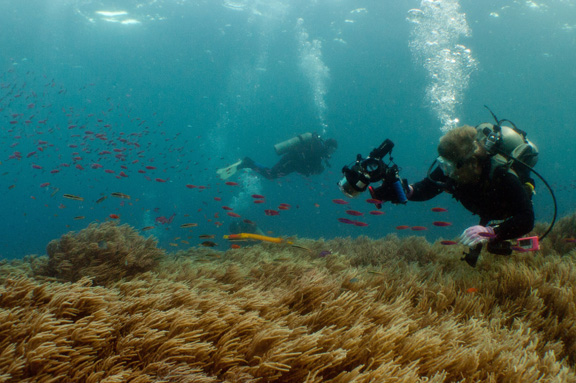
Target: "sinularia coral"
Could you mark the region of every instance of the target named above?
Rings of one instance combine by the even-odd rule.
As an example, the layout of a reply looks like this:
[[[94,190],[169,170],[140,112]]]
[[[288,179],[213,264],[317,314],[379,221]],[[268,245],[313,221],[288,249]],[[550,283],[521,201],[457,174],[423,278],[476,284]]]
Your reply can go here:
[[[147,272],[97,286],[92,276],[71,282],[32,277],[15,264],[0,266],[0,381],[13,382],[276,382],[407,382],[576,382],[576,267],[573,253],[565,256],[532,254],[498,257],[484,254],[476,270],[463,263],[454,247],[422,243],[422,239],[389,237],[375,242],[366,238],[303,242],[310,251],[268,243],[219,253],[209,257],[194,250],[177,257],[166,257]],[[424,260],[416,260],[421,250]],[[72,248],[66,254],[77,254]]]
[[[74,282],[86,277],[92,278],[95,284],[104,285],[117,281],[124,277],[130,277],[151,270],[156,266],[165,252],[157,247],[157,243],[152,237],[146,238],[140,235],[135,229],[128,225],[117,226],[113,221],[100,224],[92,224],[85,229],[77,233],[70,233],[63,235],[60,239],[51,241],[47,247],[48,260],[43,266],[36,269],[36,274],[55,278],[64,281]]]

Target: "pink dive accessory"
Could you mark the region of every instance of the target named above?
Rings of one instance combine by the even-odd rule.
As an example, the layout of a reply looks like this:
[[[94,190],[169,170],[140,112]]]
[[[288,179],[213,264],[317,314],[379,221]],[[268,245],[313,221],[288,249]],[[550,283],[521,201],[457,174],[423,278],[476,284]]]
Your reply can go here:
[[[517,239],[517,241],[516,248],[520,251],[524,251],[526,252],[531,251],[535,251],[539,250],[539,241],[537,236],[532,236],[534,237],[526,237]]]

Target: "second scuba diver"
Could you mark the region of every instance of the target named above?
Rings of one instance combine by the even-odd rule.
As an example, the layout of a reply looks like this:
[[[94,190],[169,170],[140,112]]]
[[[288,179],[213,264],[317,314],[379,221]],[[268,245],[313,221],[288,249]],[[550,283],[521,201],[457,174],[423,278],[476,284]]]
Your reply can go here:
[[[266,167],[257,163],[248,156],[232,165],[217,171],[221,179],[226,179],[235,174],[238,170],[246,168],[252,169],[267,179],[274,179],[285,176],[293,172],[308,176],[322,173],[325,170],[323,162],[329,167],[328,160],[337,148],[337,141],[334,139],[323,139],[316,133],[304,133],[274,146],[277,154],[282,156],[280,160],[271,168]]]

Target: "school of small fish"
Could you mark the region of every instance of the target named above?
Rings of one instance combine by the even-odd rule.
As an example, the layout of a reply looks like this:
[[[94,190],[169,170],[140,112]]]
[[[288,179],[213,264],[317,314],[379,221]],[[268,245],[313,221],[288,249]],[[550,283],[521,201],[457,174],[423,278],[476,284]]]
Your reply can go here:
[[[219,242],[211,241],[233,221],[257,225],[245,216],[251,215],[263,220],[282,220],[291,216],[301,208],[297,200],[279,201],[271,195],[248,193],[251,209],[237,209],[232,201],[233,194],[246,188],[241,181],[219,181],[194,183],[191,176],[215,172],[215,167],[205,167],[185,155],[206,140],[201,135],[185,137],[182,133],[168,134],[163,128],[163,120],[148,120],[134,115],[117,99],[110,97],[98,108],[76,108],[68,104],[71,96],[88,98],[96,84],[90,83],[73,92],[50,78],[32,73],[21,74],[15,68],[0,75],[0,111],[7,120],[2,144],[7,152],[1,163],[6,193],[30,193],[29,209],[42,209],[53,216],[64,215],[69,212],[66,227],[81,228],[89,222],[112,220],[124,223],[140,222],[140,232],[161,233],[173,231],[169,244],[174,247],[191,244],[209,247],[219,246]],[[358,233],[366,227],[383,227],[389,215],[381,209],[384,202],[370,198],[358,202],[347,199],[325,197],[302,207],[310,212],[336,213],[337,228]],[[431,220],[427,222],[394,222],[395,230],[410,233],[426,232],[441,235],[453,224],[447,220]],[[170,201],[176,194],[184,197],[168,209],[147,205],[152,199],[149,194]],[[34,180],[36,187],[19,188],[18,177],[19,172],[27,172]],[[450,213],[446,207],[437,206],[430,209],[435,214],[448,217]],[[457,245],[457,241],[441,240],[440,244],[447,246]],[[198,201],[192,211],[185,206],[189,200]],[[576,238],[564,238],[565,243],[576,243]],[[241,244],[231,243],[231,249],[241,249]],[[165,146],[155,147],[159,141]],[[196,234],[198,229],[207,234]],[[186,240],[178,236],[187,235]]]

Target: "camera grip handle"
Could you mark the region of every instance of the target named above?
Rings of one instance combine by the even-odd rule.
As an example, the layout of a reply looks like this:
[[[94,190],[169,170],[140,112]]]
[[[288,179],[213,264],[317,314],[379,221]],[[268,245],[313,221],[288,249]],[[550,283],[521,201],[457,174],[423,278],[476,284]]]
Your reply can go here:
[[[407,203],[407,199],[406,194],[403,187],[402,182],[401,180],[396,180],[392,185],[393,188],[396,194],[397,199],[397,203],[405,204]]]

